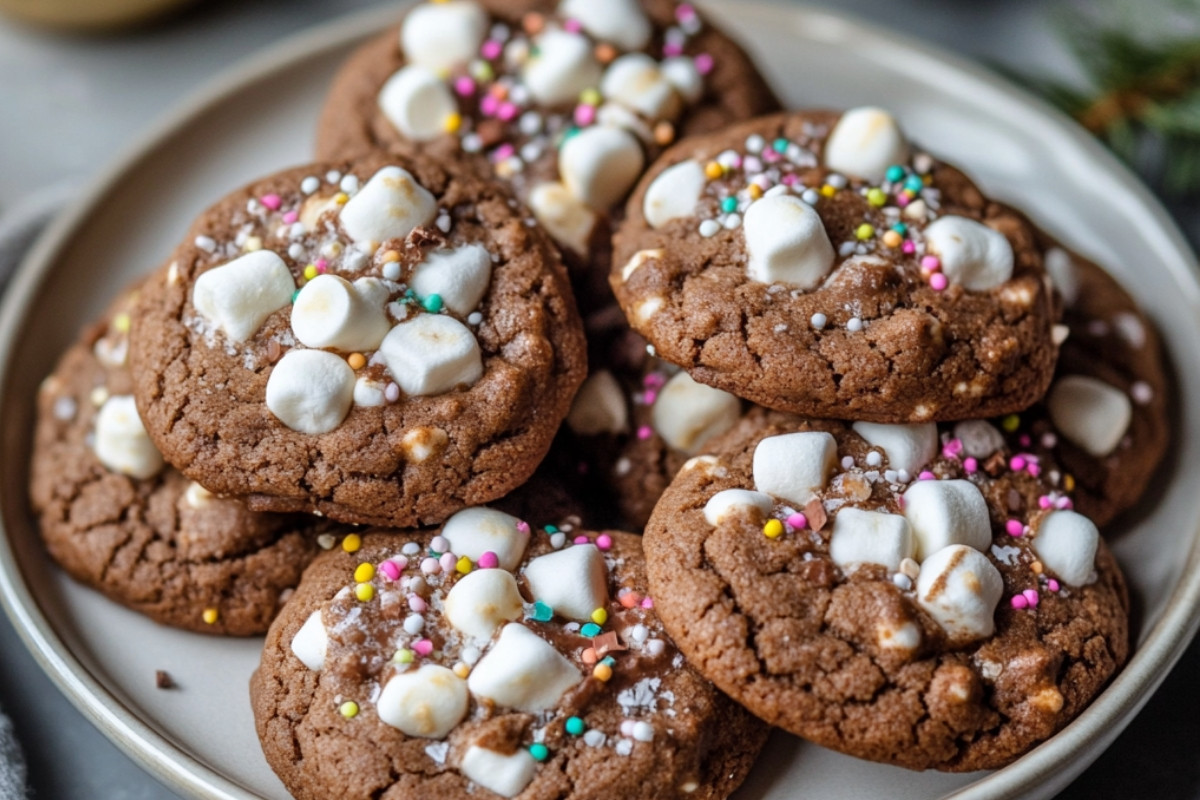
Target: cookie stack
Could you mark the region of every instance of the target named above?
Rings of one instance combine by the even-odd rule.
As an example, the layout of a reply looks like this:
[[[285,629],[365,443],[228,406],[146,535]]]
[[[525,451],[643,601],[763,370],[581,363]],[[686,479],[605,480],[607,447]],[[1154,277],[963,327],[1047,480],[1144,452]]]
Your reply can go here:
[[[777,114],[778,102],[745,53],[687,4],[666,0],[452,0],[421,4],[347,61],[320,117],[316,162],[253,181],[203,212],[158,270],[125,293],[42,385],[30,492],[50,554],[76,578],[163,623],[207,633],[268,635],[250,695],[266,759],[296,797],[727,797],[749,773],[771,725],[860,757],[922,770],[1001,767],[1062,727],[1091,700],[1127,657],[1128,602],[1122,576],[1096,529],[1138,501],[1166,444],[1165,379],[1155,332],[1127,295],[1098,267],[1060,248],[1017,210],[988,199],[960,172],[913,147],[880,109]]]

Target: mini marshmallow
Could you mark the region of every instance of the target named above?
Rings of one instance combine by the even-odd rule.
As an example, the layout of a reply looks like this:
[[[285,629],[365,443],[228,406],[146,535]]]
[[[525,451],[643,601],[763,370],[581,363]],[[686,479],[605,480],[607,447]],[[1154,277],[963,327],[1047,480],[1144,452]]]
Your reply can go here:
[[[1111,453],[1123,438],[1132,418],[1132,404],[1125,393],[1099,379],[1080,375],[1069,375],[1058,379],[1051,388],[1046,403],[1051,420],[1062,435],[1094,457],[1104,457]]]
[[[377,712],[380,720],[409,736],[436,739],[445,738],[466,715],[469,703],[467,683],[448,668],[426,663],[416,670],[397,674],[388,681],[377,700]]]
[[[461,316],[466,316],[476,309],[486,293],[491,281],[493,263],[491,256],[486,248],[477,243],[456,248],[431,252],[413,271],[408,285],[422,298],[438,293],[447,309]]]
[[[456,629],[468,636],[480,639],[490,639],[496,630],[505,623],[518,619],[523,613],[523,602],[515,579],[511,573],[502,569],[478,569],[466,574],[454,584],[444,601],[444,611],[447,621]]]
[[[682,99],[675,87],[663,73],[657,60],[643,53],[636,52],[623,55],[614,60],[605,71],[601,84],[601,92],[606,99],[622,105],[652,119],[674,119],[682,110]]]
[[[400,34],[400,46],[407,61],[437,72],[445,72],[474,58],[487,32],[489,22],[487,13],[474,0],[453,0],[439,3],[422,3],[413,8],[405,18]]]
[[[503,797],[512,798],[519,794],[531,782],[537,771],[537,762],[526,748],[519,747],[510,755],[504,755],[480,746],[472,745],[462,757],[459,767],[460,772],[470,780],[488,790]]]
[[[447,84],[434,72],[422,66],[413,64],[404,67],[390,76],[381,89],[377,99],[378,106],[388,120],[406,137],[414,141],[429,141],[446,132],[446,120],[458,111],[455,99]]]
[[[524,574],[534,599],[550,606],[558,616],[586,623],[591,620],[592,613],[607,603],[607,570],[603,555],[594,544],[580,544],[533,559],[525,567]]]
[[[836,465],[837,451],[835,438],[827,432],[800,432],[769,437],[758,443],[753,458],[753,475],[756,489],[802,507],[814,498],[817,492],[823,489]]]
[[[616,204],[628,193],[642,172],[644,161],[642,148],[635,137],[623,129],[593,126],[569,138],[559,152],[558,167],[563,183],[574,196],[595,210],[604,211]]]
[[[942,271],[950,281],[955,282],[972,291],[982,291],[999,285],[1011,279],[1014,266],[1014,257],[1011,245],[1004,235],[971,218],[949,215],[941,217],[927,227],[924,232],[928,252],[940,258]]]
[[[597,220],[597,215],[560,182],[546,182],[535,187],[529,195],[529,205],[538,221],[557,242],[580,254],[587,253],[589,242]]]
[[[768,516],[773,508],[774,501],[770,496],[761,492],[739,489],[729,489],[719,492],[709,499],[704,508],[704,516],[706,521],[714,527],[720,525],[725,518],[741,509],[757,509],[763,517]]]
[[[831,131],[826,141],[823,155],[825,164],[830,170],[876,183],[882,181],[889,167],[907,162],[909,146],[895,118],[885,110],[872,107],[860,107],[845,112]]]
[[[674,165],[661,172],[648,187],[644,196],[643,213],[649,225],[654,228],[660,228],[673,219],[691,216],[694,212],[707,182],[703,166],[697,160],[689,159]]]
[[[400,388],[409,396],[423,396],[443,394],[461,385],[473,385],[483,374],[482,356],[478,343],[472,331],[460,322],[449,316],[434,314],[419,314],[413,318],[396,325],[385,337],[379,348],[389,373]]]
[[[601,3],[594,0],[563,0],[558,6],[558,13],[561,17],[578,21],[586,32],[596,39],[610,42],[623,50],[632,51],[641,50],[649,44],[653,32],[651,24],[638,0],[605,0]]]
[[[688,455],[694,455],[713,437],[730,429],[740,417],[741,405],[739,399],[727,392],[696,382],[688,373],[680,371],[663,386],[652,408],[652,422],[654,428],[672,448]]]
[[[348,414],[353,402],[356,379],[354,372],[342,358],[323,350],[289,350],[274,367],[268,379],[265,396],[266,407],[286,426],[301,433],[318,434],[329,432],[338,427]]]
[[[991,525],[986,501],[977,487],[968,480],[930,480],[915,482],[904,494],[904,514],[913,531],[915,543],[914,557],[917,561],[952,544],[966,545],[980,551],[986,551],[991,543]]]
[[[795,195],[776,195],[763,198],[753,203],[745,213],[742,226],[748,254],[747,273],[751,279],[765,283],[787,283],[803,289],[812,289],[824,279],[834,265],[835,255],[821,218],[813,208]]]
[[[508,514],[485,507],[471,507],[455,513],[444,524],[441,535],[448,540],[452,552],[459,556],[466,556],[476,563],[482,554],[489,551],[496,554],[501,569],[510,571],[515,570],[523,558],[529,539],[530,534],[527,526],[522,527],[518,519]]]
[[[700,100],[704,92],[704,78],[697,67],[693,58],[685,56],[676,56],[665,59],[660,66],[662,74],[688,103],[694,103]]]
[[[341,277],[329,274],[321,274],[309,281],[300,291],[293,305],[291,315],[291,328],[300,342],[310,348],[330,348],[350,352],[370,351],[377,348],[390,328],[384,308],[385,296],[374,290],[378,281],[364,278],[353,284]]]
[[[386,403],[386,385],[364,375],[356,379],[353,396],[353,405],[364,407],[380,407]]]
[[[573,664],[547,642],[519,623],[509,623],[503,628],[497,641],[470,673],[467,684],[474,695],[493,701],[497,705],[535,714],[555,708],[564,694],[581,680],[582,676]]]
[[[581,93],[599,86],[602,75],[602,68],[594,56],[592,44],[586,37],[557,28],[549,28],[534,40],[537,55],[533,55],[524,63],[522,75],[524,83],[536,103],[549,106],[575,102]]]
[[[1075,262],[1067,251],[1057,247],[1052,247],[1044,253],[1044,268],[1068,307],[1074,306],[1078,299],[1081,288],[1079,274]]]
[[[889,467],[897,471],[903,470],[915,476],[937,454],[938,442],[936,425],[932,423],[904,424],[884,424],[864,422],[855,422],[852,427],[854,431],[871,445],[883,450],[888,460]]]
[[[911,556],[913,551],[913,536],[909,525],[905,517],[895,514],[863,510],[851,507],[843,507],[834,519],[829,551],[831,560],[843,569],[862,564],[880,564],[894,572],[899,570],[901,561]]]
[[[328,635],[322,620],[321,612],[319,609],[311,613],[292,639],[291,648],[294,655],[310,670],[319,671],[323,668],[327,653],[328,645]]]
[[[1087,517],[1070,510],[1056,510],[1043,517],[1038,525],[1032,545],[1043,565],[1068,585],[1081,586],[1088,582],[1095,568],[1095,560],[1099,539],[1098,529]]]
[[[193,292],[193,304],[199,314],[222,331],[234,342],[244,342],[256,332],[270,314],[290,303],[295,289],[295,280],[280,255],[268,250],[258,250],[244,255],[228,263],[202,273],[196,280]]]
[[[385,241],[405,238],[414,228],[432,221],[437,210],[436,199],[404,169],[394,166],[382,167],[343,207],[339,216],[343,230],[356,242],[377,246]]]
[[[164,460],[147,433],[138,413],[134,398],[128,395],[113,395],[106,399],[95,420],[94,452],[101,463],[108,469],[141,480],[150,479],[164,467]]]
[[[922,564],[916,583],[917,601],[953,640],[971,641],[991,636],[994,631],[994,612],[1003,592],[1003,580],[999,572],[982,552],[964,545],[950,545],[928,556]]]
[[[594,436],[604,434],[617,434],[627,429],[628,413],[625,394],[614,376],[607,370],[600,370],[588,376],[577,393],[567,417],[567,423],[573,432],[582,436]]]
[[[961,441],[965,455],[979,459],[986,458],[1002,448],[1005,443],[1003,434],[990,423],[983,420],[971,420],[957,423],[953,430],[953,436]]]

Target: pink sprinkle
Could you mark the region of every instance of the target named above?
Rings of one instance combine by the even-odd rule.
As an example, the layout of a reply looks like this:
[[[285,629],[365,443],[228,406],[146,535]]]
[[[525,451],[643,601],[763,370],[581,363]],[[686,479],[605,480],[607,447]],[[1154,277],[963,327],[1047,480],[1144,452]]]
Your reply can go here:
[[[653,435],[653,431],[651,427],[643,425],[638,428],[637,435],[639,440],[649,440]]]
[[[665,43],[663,47],[663,52],[665,56],[672,57],[682,55],[683,51],[682,45],[678,43]]]
[[[501,103],[497,112],[497,117],[503,121],[510,121],[516,117],[519,111],[518,105],[507,101]]]
[[[712,56],[707,53],[701,53],[695,57],[694,64],[698,72],[702,75],[708,75],[714,67],[715,62]]]
[[[1038,498],[1038,502],[1039,508],[1043,509],[1043,510],[1051,508],[1053,504],[1053,501],[1050,496],[1044,495]]]
[[[978,469],[978,461],[973,457],[968,457],[963,462],[965,471],[969,474],[974,474]]]
[[[654,607],[654,603],[650,597],[647,597],[642,600],[641,604],[642,608],[647,609],[651,609]]]
[[[630,719],[624,719],[620,725],[620,732],[622,736],[628,737],[632,738],[635,724],[634,720]]]
[[[1023,536],[1024,530],[1024,525],[1019,520],[1009,519],[1006,523],[1006,532],[1013,537],[1019,537]]]
[[[278,210],[283,202],[278,194],[267,194],[260,198],[261,204],[271,210]]]
[[[394,403],[398,401],[400,396],[400,391],[398,385],[394,383],[389,383],[385,388],[385,399],[390,403]]]
[[[935,273],[931,275],[929,280],[930,286],[934,291],[944,291],[948,285],[948,280],[943,273]]]
[[[576,33],[580,32],[582,30],[582,26],[579,20],[575,19],[568,19],[563,22],[563,28],[569,32]]]
[[[1048,580],[1047,586],[1051,592],[1057,592],[1060,590],[1060,586],[1059,582],[1055,579],[1052,578]]]
[[[1025,609],[1028,604],[1028,600],[1022,595],[1014,595],[1011,599],[1011,606],[1015,609]]]
[[[940,259],[936,256],[932,255],[925,255],[921,260],[920,264],[922,269],[931,272],[938,272],[941,267]]]
[[[952,439],[944,445],[942,452],[944,456],[948,458],[955,458],[961,453],[963,448],[962,441],[959,439]]]
[[[1031,462],[1027,466],[1027,472],[1034,477],[1038,477],[1042,468],[1036,463]]]
[[[935,474],[927,470],[923,470],[918,476],[918,480],[932,480],[936,479]]]
[[[786,523],[795,530],[801,530],[807,527],[808,522],[806,516],[802,513],[797,512],[788,516]]]
[[[1032,442],[1031,437],[1027,434],[1022,434],[1018,439],[1019,445],[1026,448],[1030,447]]]
[[[797,182],[797,175],[790,173],[783,176],[781,180],[784,185],[791,187]]]
[[[658,394],[656,390],[647,390],[643,396],[643,400],[645,405],[652,405],[656,402]]]
[[[530,533],[530,528],[529,524],[525,521],[519,521],[516,527],[519,532],[527,534]]]
[[[497,147],[493,152],[492,157],[495,162],[500,162],[505,160],[512,156],[515,152],[514,146],[510,143],[504,143]]]
[[[433,643],[427,639],[422,639],[412,644],[412,649],[419,655],[425,657],[429,656],[433,651]]]
[[[1022,592],[1022,594],[1028,602],[1029,607],[1037,607],[1039,603],[1039,593],[1034,589],[1027,589]]]
[[[314,262],[314,266],[318,269],[317,270],[322,272],[327,269],[328,263],[325,258],[319,258]]]
[[[902,193],[898,193],[894,199],[897,205],[902,208],[907,206],[911,200],[908,196]],[[905,250],[906,253],[911,251]],[[906,241],[906,245],[908,244]]]
[[[781,160],[782,156],[772,148],[765,148],[762,152],[762,158],[768,163],[775,163]]]
[[[480,109],[482,114],[489,117],[495,116],[499,109],[500,101],[497,97],[489,93],[484,95],[480,102]]]
[[[401,571],[397,564],[391,561],[385,561],[380,564],[380,570],[389,581],[395,581],[399,579]]]
[[[613,541],[611,537],[607,534],[600,534],[595,541],[596,546],[602,551],[607,551],[612,548]]]
[[[499,565],[497,554],[491,551],[486,551],[480,555],[477,563],[479,568],[486,569],[490,569],[497,568]]]
[[[1073,509],[1073,501],[1068,497],[1061,497],[1057,502],[1057,507],[1059,510],[1066,509]]]
[[[422,573],[429,575],[436,574],[440,571],[441,568],[438,560],[432,557],[428,557],[423,559],[420,566]]]
[[[658,372],[654,372],[644,376],[643,383],[646,387],[654,389],[660,388],[665,385],[666,380],[664,375]]]
[[[440,557],[439,564],[443,571],[449,573],[454,571],[457,563],[457,557],[452,553],[447,552]]]
[[[421,613],[427,610],[428,606],[425,600],[418,595],[414,594],[409,596],[408,600],[408,604],[411,610],[418,613]]]
[[[297,210],[292,210],[285,213],[282,217],[282,221],[286,224],[292,224],[296,222],[298,218],[299,214]]]
[[[481,55],[488,60],[494,60],[500,56],[504,47],[501,42],[489,39],[482,44],[481,51]]]
[[[461,96],[466,97],[473,95],[476,90],[476,84],[474,80],[467,76],[457,78],[454,84],[454,88],[457,94]]]
[[[580,535],[573,539],[574,544],[579,545],[588,544],[590,540],[586,536]]]
[[[905,240],[902,246],[902,253],[910,255],[915,253],[916,248],[915,243],[911,240]]]
[[[1026,467],[1027,463],[1025,458],[1019,455],[1012,457],[1009,465],[1011,470],[1016,471],[1021,471]]]
[[[696,10],[691,4],[680,4],[676,9],[676,17],[679,22],[686,22],[696,17]]]
[[[574,120],[576,124],[581,127],[591,126],[594,122],[596,117],[596,108],[590,105],[582,104],[576,107],[574,113]]]

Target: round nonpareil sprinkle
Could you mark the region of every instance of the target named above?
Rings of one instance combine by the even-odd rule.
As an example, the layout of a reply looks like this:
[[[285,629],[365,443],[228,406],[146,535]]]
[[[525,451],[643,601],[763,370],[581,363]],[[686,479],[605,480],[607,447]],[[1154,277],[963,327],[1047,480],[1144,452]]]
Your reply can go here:
[[[779,538],[784,532],[784,524],[777,519],[772,519],[767,521],[763,527],[763,533],[767,538],[772,539]]]
[[[373,585],[369,583],[361,583],[356,586],[354,592],[357,599],[362,602],[368,602],[375,598],[375,590]]]
[[[353,701],[345,701],[339,707],[339,712],[344,718],[349,719],[356,717],[359,712],[359,707],[357,703]]]
[[[345,552],[350,553],[358,552],[362,545],[362,540],[360,534],[349,534],[342,540],[342,547]]]
[[[205,608],[202,614],[202,618],[205,623],[209,625],[215,625],[219,618],[219,612],[217,608]]]
[[[358,565],[354,573],[354,578],[357,583],[365,583],[370,581],[375,577],[376,569],[372,564],[365,562]]]

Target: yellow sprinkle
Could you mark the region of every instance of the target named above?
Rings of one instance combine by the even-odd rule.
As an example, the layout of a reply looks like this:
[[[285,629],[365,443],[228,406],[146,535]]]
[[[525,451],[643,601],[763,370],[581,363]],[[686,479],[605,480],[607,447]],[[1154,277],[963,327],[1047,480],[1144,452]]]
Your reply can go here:
[[[261,238],[255,236],[251,236],[246,239],[243,246],[245,251],[250,252],[255,252],[261,250],[263,246]]]
[[[721,177],[724,173],[723,169],[720,164],[714,161],[710,161],[705,167],[705,175],[711,180],[715,180]]]
[[[820,188],[819,193],[823,196],[829,198],[833,197],[836,193],[837,190],[831,185],[825,184]]]
[[[897,248],[901,246],[903,242],[903,237],[898,232],[889,230],[884,235],[882,238],[884,245],[890,248]]]
[[[591,106],[597,106],[602,102],[602,97],[599,91],[593,88],[583,91],[580,96],[580,99],[583,104]]]
[[[353,701],[346,701],[339,706],[339,711],[343,717],[349,719],[355,717],[359,712],[359,707],[357,703]]]
[[[463,662],[458,662],[453,666],[452,671],[461,679],[466,679],[470,672],[469,666]]]
[[[870,240],[875,234],[875,230],[874,226],[868,223],[863,223],[857,227],[855,234],[859,240]]]
[[[1003,418],[1001,425],[1004,431],[1010,433],[1014,432],[1020,427],[1020,417],[1014,414],[1010,414]]]
[[[121,333],[126,333],[130,330],[131,324],[131,319],[129,313],[120,313],[114,317],[113,322],[114,329]]]
[[[1075,480],[1072,475],[1068,474],[1064,476],[1064,486],[1065,490],[1069,492],[1075,489],[1076,484]]]
[[[355,370],[361,369],[366,363],[365,357],[360,353],[352,353],[347,359],[348,365]]]
[[[388,250],[383,255],[381,260],[385,263],[390,263],[400,261],[400,254],[394,250]]]
[[[354,576],[355,581],[359,583],[366,583],[370,581],[375,577],[376,571],[375,567],[371,563],[364,562],[359,564],[355,571]]]
[[[368,602],[374,598],[375,594],[375,590],[373,585],[369,583],[360,583],[355,588],[355,595],[360,602]]]
[[[303,274],[306,280],[313,280],[319,273],[315,265],[309,264],[305,269]]]
[[[456,570],[461,574],[467,574],[472,571],[473,566],[471,560],[466,556],[461,556],[456,563]]]
[[[343,539],[342,546],[343,550],[348,553],[352,553],[357,551],[361,548],[362,540],[360,535],[352,533],[348,535]]]
[[[458,131],[462,123],[462,115],[458,112],[453,112],[447,115],[443,123],[444,130],[449,133],[454,133]]]
[[[219,611],[215,608],[205,608],[202,614],[202,618],[205,623],[209,625],[215,625],[219,618]]]
[[[1036,574],[1041,574],[1044,568],[1042,563],[1039,561],[1035,561],[1031,563],[1031,567],[1032,571]]]
[[[391,660],[396,663],[408,664],[413,662],[415,657],[413,651],[406,648],[403,648],[396,651]]]
[[[763,532],[766,537],[772,539],[778,538],[784,531],[784,527],[781,521],[777,519],[772,519],[767,521],[763,528]]]
[[[608,612],[603,608],[597,608],[592,613],[590,618],[596,625],[604,625],[608,619]]]
[[[343,205],[348,202],[349,198],[347,194],[343,192],[339,192],[339,193],[333,197],[336,204]]]
[[[612,668],[608,665],[603,663],[598,663],[593,671],[593,677],[603,682],[606,682],[610,680],[613,674]]]
[[[875,207],[881,207],[885,205],[887,200],[886,194],[880,188],[873,188],[868,191],[866,196],[869,204]]]
[[[763,195],[763,189],[757,184],[751,184],[746,188],[751,198],[756,200],[761,198]]]

